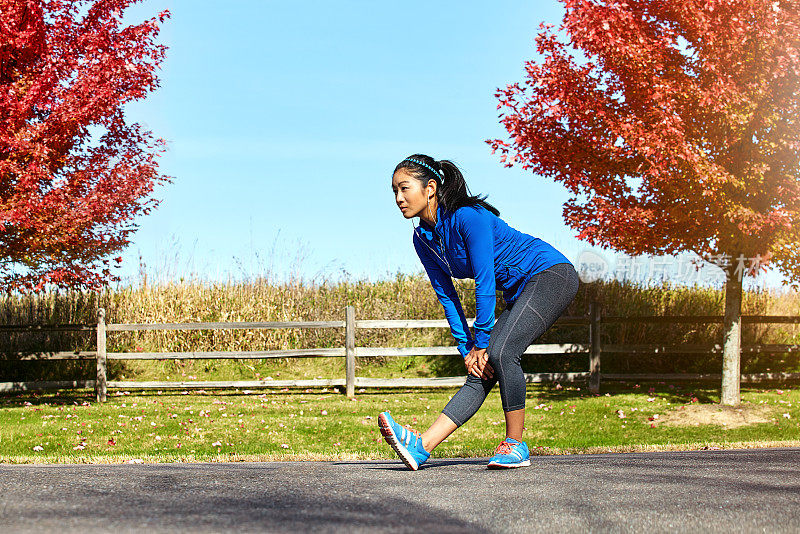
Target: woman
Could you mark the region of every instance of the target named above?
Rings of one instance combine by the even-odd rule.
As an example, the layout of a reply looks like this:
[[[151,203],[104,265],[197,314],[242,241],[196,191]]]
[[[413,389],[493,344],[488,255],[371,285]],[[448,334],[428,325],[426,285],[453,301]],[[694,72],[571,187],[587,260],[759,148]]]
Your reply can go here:
[[[480,197],[470,195],[463,176],[455,164],[447,160],[437,161],[427,155],[415,154],[401,161],[393,171],[392,186],[396,202],[405,218],[420,217],[420,225],[414,228],[413,244],[440,301],[468,373],[466,382],[450,400],[428,430],[420,434],[398,425],[387,411],[378,415],[378,422],[383,436],[410,469],[415,470],[428,459],[432,450],[476,413],[495,383],[499,384],[506,425],[506,438],[500,443],[488,464],[488,468],[510,468],[530,465],[528,448],[522,437],[526,391],[526,382],[521,366],[521,356],[528,346],[548,329],[564,311],[577,293],[579,280],[576,270],[565,256],[544,241],[513,229],[499,217],[499,211]],[[476,317],[472,336],[451,278],[475,278]],[[502,290],[506,306],[495,322],[496,290]]]

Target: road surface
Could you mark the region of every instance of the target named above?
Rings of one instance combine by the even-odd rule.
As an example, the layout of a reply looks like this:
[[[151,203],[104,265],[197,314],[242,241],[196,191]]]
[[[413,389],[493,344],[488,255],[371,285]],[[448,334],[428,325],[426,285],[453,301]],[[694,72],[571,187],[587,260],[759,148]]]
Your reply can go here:
[[[502,471],[485,469],[486,459],[433,459],[414,473],[398,461],[138,464],[96,465],[0,465],[0,528],[5,532],[412,532],[675,532],[679,531],[742,532],[800,532],[800,448],[602,454],[532,457],[532,467]]]

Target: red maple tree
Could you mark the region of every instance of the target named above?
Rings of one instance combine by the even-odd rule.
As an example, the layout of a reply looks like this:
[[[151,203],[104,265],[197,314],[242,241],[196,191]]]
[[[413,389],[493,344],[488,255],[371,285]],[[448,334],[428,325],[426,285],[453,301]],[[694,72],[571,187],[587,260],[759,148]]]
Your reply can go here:
[[[739,404],[740,319],[742,274],[753,274],[772,262],[793,280],[800,278],[800,183],[800,0],[563,0],[566,10],[560,29],[569,41],[563,43],[553,25],[542,24],[535,43],[544,60],[527,62],[525,83],[513,83],[496,93],[510,140],[491,139],[486,141],[508,167],[518,163],[540,175],[562,182],[572,195],[562,211],[567,224],[589,243],[631,254],[675,254],[686,250],[716,262],[727,273],[722,403]]]
[[[167,48],[154,42],[160,25],[170,15],[167,10],[137,25],[122,27],[123,11],[138,0],[0,0],[0,287],[4,290],[26,292],[42,290],[45,286],[98,289],[110,281],[120,280],[108,268],[122,260],[117,254],[129,243],[128,236],[136,229],[135,216],[149,213],[160,201],[149,197],[157,183],[171,182],[171,177],[159,175],[157,160],[167,144],[136,123],[126,122],[122,105],[144,97],[158,86],[157,71]]]

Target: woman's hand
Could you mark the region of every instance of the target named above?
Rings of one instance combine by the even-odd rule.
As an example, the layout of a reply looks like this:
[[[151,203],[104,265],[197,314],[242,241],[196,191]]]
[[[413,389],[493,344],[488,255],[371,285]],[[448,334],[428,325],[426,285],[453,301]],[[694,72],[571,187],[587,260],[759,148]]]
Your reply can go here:
[[[474,348],[472,349],[465,359],[465,365],[468,373],[479,378],[488,379],[493,376],[493,368],[488,362],[488,355],[485,348],[481,349],[472,347]]]

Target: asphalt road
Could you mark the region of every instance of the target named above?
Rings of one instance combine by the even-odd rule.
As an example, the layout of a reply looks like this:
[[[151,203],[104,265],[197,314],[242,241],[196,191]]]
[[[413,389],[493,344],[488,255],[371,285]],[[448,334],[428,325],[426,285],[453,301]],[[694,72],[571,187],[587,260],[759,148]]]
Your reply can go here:
[[[0,465],[0,530],[7,532],[343,532],[679,532],[800,532],[800,448],[606,454],[532,457],[532,467],[506,471],[486,470],[485,459],[434,459],[413,473],[399,461],[78,465]]]

